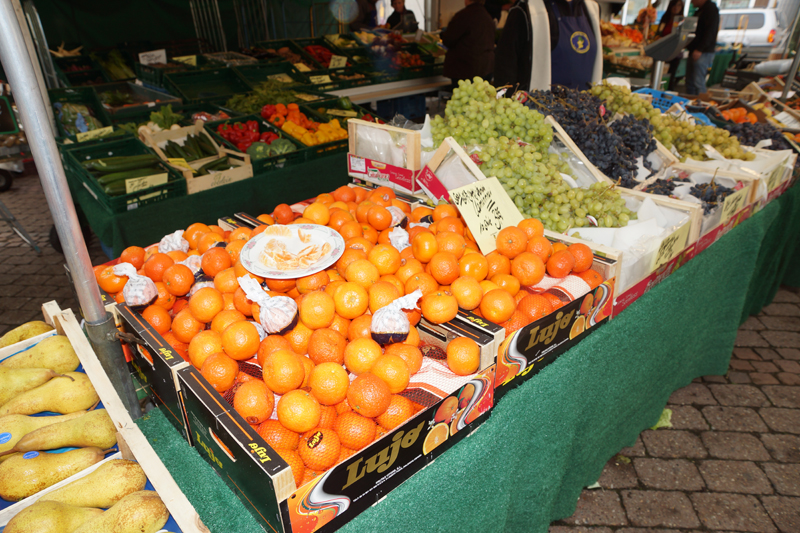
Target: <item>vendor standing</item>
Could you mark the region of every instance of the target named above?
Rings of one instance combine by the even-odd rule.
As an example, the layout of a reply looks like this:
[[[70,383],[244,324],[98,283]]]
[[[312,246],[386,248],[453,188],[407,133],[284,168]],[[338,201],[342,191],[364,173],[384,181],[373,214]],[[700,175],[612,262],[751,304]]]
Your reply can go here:
[[[405,8],[405,0],[392,0],[391,4],[394,11],[387,19],[386,26],[388,29],[397,30],[406,33],[412,33],[417,31],[418,27],[418,23],[413,12]]]
[[[471,79],[477,76],[487,79],[491,77],[494,60],[494,40],[495,26],[494,21],[484,6],[484,0],[465,0],[465,8],[455,14],[441,35],[442,43],[448,48],[442,73],[453,81],[453,87],[457,86],[458,81],[464,79]]]
[[[495,86],[512,85],[524,90],[548,90],[554,84],[582,90],[601,80],[603,67],[599,6],[594,0],[517,0],[510,10],[504,29],[497,46],[494,79]]]
[[[706,83],[706,76],[714,58],[717,38],[720,22],[719,10],[713,0],[692,0],[692,4],[698,9],[695,14],[698,18],[695,37],[687,47],[689,54],[686,75],[686,94],[695,95],[707,92]]]

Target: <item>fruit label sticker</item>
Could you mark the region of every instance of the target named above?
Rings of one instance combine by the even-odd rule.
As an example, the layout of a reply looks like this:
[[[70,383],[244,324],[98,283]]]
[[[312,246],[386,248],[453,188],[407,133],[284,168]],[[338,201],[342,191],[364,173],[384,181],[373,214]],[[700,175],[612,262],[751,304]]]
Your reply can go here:
[[[722,208],[721,223],[725,223],[745,206],[746,200],[750,192],[750,186],[747,187],[727,196],[724,201]]]
[[[317,76],[310,76],[309,79],[311,83],[316,85],[326,83],[331,83],[332,81],[329,75],[319,75]]]
[[[437,202],[442,198],[449,201],[450,197],[448,191],[430,168],[426,164],[417,177],[416,182],[421,187],[428,197]]]
[[[492,177],[449,191],[450,200],[460,211],[482,252],[488,254],[496,249],[496,237],[499,231],[508,226],[515,226],[522,221],[523,217],[496,177]]]
[[[29,451],[22,455],[23,459],[30,459],[35,458],[39,456],[39,452],[33,451]]]
[[[12,437],[12,434],[8,432],[2,432],[4,433],[0,433],[0,444],[4,444],[10,441]]]
[[[188,55],[190,56],[185,56],[173,57],[173,61],[182,63],[188,65],[193,66],[197,66],[197,55]]]
[[[330,60],[329,67],[331,69],[335,69],[344,68],[347,63],[347,58],[344,56],[333,55]]]
[[[161,64],[167,64],[167,55],[165,49],[160,49],[158,50],[143,52],[138,54],[139,62],[144,65]]]
[[[268,79],[282,82],[287,83],[291,83],[294,81],[288,74],[284,73],[278,73],[280,74],[276,74],[270,75],[269,74]]]
[[[153,187],[166,184],[168,180],[168,173],[163,173],[139,178],[127,179],[125,180],[126,190],[126,194],[142,191]]]
[[[652,271],[671,260],[681,252],[686,246],[691,224],[692,222],[688,221],[662,241],[656,254],[654,260],[651,270]]]
[[[83,142],[99,138],[104,137],[113,133],[113,126],[106,127],[84,132],[77,133],[77,142]]]
[[[303,63],[295,63],[294,66],[298,71],[303,72],[310,72],[308,71],[312,70]]]

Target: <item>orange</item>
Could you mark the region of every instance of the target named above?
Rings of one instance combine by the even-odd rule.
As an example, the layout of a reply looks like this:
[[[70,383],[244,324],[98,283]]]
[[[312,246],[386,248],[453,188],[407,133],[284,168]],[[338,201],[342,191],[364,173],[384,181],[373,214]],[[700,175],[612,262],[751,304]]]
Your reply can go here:
[[[341,444],[337,434],[333,429],[318,428],[313,431],[309,431],[301,437],[301,441],[298,447],[298,452],[307,468],[314,470],[322,471],[334,465],[338,460],[341,450]]]
[[[361,374],[351,382],[347,395],[347,401],[352,410],[357,413],[369,418],[377,417],[386,411],[391,401],[391,393],[389,387],[384,381],[373,374],[369,373]]]
[[[201,373],[217,392],[224,392],[232,387],[239,371],[239,367],[237,362],[221,352],[212,355],[206,358],[200,370]]]
[[[363,232],[361,224],[359,222],[350,220],[343,223],[338,229],[339,232],[346,241],[352,238],[359,237],[363,237]]]
[[[260,424],[270,417],[274,408],[274,396],[263,381],[259,380],[254,380],[241,384],[235,393],[233,400],[233,407],[245,420],[249,425]]]
[[[517,227],[509,226],[499,231],[496,240],[497,251],[510,259],[512,259],[521,253],[526,249],[528,237],[524,231]]]
[[[429,263],[429,267],[432,275],[436,282],[442,285],[449,285],[458,278],[460,274],[459,263],[455,255],[450,252],[439,251],[433,256]]]
[[[463,223],[459,218],[453,217],[447,217],[438,221],[437,226],[437,232],[451,232],[463,235],[465,227]]]
[[[256,276],[252,274],[242,265],[240,260],[237,260],[233,266],[237,279],[243,276],[249,277],[255,280],[260,283],[264,282],[263,278]]]
[[[191,296],[189,300],[189,308],[195,318],[201,322],[206,323],[211,322],[216,315],[223,310],[224,304],[221,292],[214,288],[210,287],[205,287],[200,289]]]
[[[394,274],[399,268],[401,264],[400,252],[395,247],[390,244],[378,244],[370,251],[367,258],[371,263],[375,265],[380,276]]]
[[[292,351],[298,354],[306,354],[307,352],[311,336],[314,332],[306,326],[300,321],[298,321],[297,325],[289,332],[284,335],[284,336],[290,343]]]
[[[251,358],[257,353],[260,342],[260,337],[258,331],[253,323],[245,321],[235,322],[227,327],[222,334],[222,343],[224,352],[232,358],[238,361],[243,361]]]
[[[308,346],[308,355],[316,365],[328,362],[342,364],[344,360],[344,352],[347,345],[347,341],[343,335],[336,331],[326,328],[322,328],[314,331],[310,338]]]
[[[278,403],[277,410],[277,415],[278,419],[283,426],[292,431],[299,433],[303,433],[317,427],[321,416],[321,410],[319,402],[307,391],[297,389],[288,392],[282,396]]]
[[[214,331],[210,330],[206,330],[198,333],[192,338],[188,345],[187,354],[192,365],[199,369],[202,367],[204,362],[209,356],[223,351],[222,344],[221,335]]]
[[[438,221],[446,217],[458,217],[459,215],[457,208],[451,204],[442,204],[436,206],[433,211],[432,215],[433,221]]]
[[[335,305],[333,297],[323,291],[318,290],[305,294],[302,298],[299,305],[299,312],[300,320],[310,329],[315,329],[326,328],[331,325],[335,312]]]
[[[238,281],[233,268],[228,268],[221,271],[214,276],[214,285],[216,289],[222,293],[234,293],[239,287]]]
[[[576,243],[569,246],[567,250],[573,257],[575,260],[575,264],[572,270],[573,273],[578,273],[583,272],[591,268],[593,261],[593,254],[590,248],[586,245],[582,243]]]
[[[404,397],[396,394],[391,397],[390,404],[385,412],[376,418],[377,423],[386,430],[392,430],[399,426],[414,415],[415,411],[412,402]]]
[[[590,269],[583,272],[577,274],[580,278],[584,280],[589,285],[592,290],[601,284],[602,284],[604,280],[600,274],[592,269]]]
[[[136,246],[130,246],[124,250],[120,255],[119,260],[122,263],[130,263],[137,270],[141,269],[144,263],[145,257],[145,251],[143,248]]]
[[[354,201],[358,203],[362,202],[368,197],[369,191],[363,187],[359,186],[354,187],[355,199]]]
[[[160,334],[164,334],[170,330],[172,319],[167,311],[163,307],[156,305],[149,305],[142,313],[142,317]]]
[[[308,384],[312,394],[321,405],[330,406],[337,404],[345,399],[349,385],[349,379],[348,374],[341,365],[334,362],[324,362],[314,367],[311,372]]]
[[[195,281],[193,273],[187,266],[180,264],[172,264],[165,269],[162,273],[162,278],[168,292],[176,296],[183,296],[189,293]],[[148,266],[146,262],[145,268]]]
[[[155,299],[154,305],[158,305],[168,311],[172,309],[174,305],[176,300],[175,295],[172,295],[167,289],[166,285],[162,282],[156,282],[155,285],[158,291],[158,295],[156,301]]]
[[[532,321],[529,317],[520,311],[516,310],[512,315],[507,321],[500,324],[505,330],[507,336],[531,323]]]
[[[274,219],[271,215],[267,214],[262,214],[255,218],[260,221],[264,223],[264,225],[271,225],[275,224],[275,220]],[[252,233],[251,236],[252,238]]]
[[[269,335],[263,339],[260,344],[257,353],[258,364],[263,367],[268,356],[276,351],[283,349],[291,351],[292,349],[291,345],[285,337],[278,335]]]
[[[354,221],[352,215],[347,211],[343,211],[339,209],[332,211],[328,226],[332,228],[337,231],[347,222]]]
[[[431,216],[433,213],[433,209],[424,206],[420,206],[413,209],[411,213],[411,217],[410,218],[412,222],[419,222],[423,218],[427,216]]]
[[[383,281],[379,281],[371,286],[368,291],[369,299],[369,308],[371,313],[373,314],[379,309],[387,305],[400,297],[400,293],[395,286],[388,282]]]
[[[197,248],[197,242],[201,236],[211,231],[211,229],[207,225],[200,223],[194,223],[188,226],[183,235],[183,238],[186,239],[190,246],[190,248]]]
[[[358,249],[346,249],[336,263],[336,269],[339,274],[344,277],[348,266],[353,262],[360,259],[366,260],[368,256],[364,250]]]
[[[420,261],[414,258],[410,258],[401,260],[401,265],[395,275],[400,282],[405,285],[405,284],[409,278],[418,273],[423,272],[423,267]]]
[[[333,429],[335,423],[338,415],[334,406],[321,405],[321,415],[317,428]]]
[[[369,297],[366,289],[358,283],[347,282],[338,287],[334,296],[335,310],[337,314],[346,319],[354,319],[364,314],[368,307],[369,303]]]
[[[386,346],[384,357],[389,356],[395,356],[400,357],[405,363],[411,376],[420,370],[423,360],[422,352],[415,346],[402,343],[397,343]]]
[[[468,276],[473,278],[479,282],[486,278],[489,272],[489,263],[486,257],[478,253],[470,253],[462,256],[459,260],[459,272],[460,276]]]
[[[541,294],[541,296],[545,298],[551,305],[552,309],[555,310],[563,306],[566,302],[562,301],[559,297],[554,294],[547,292]]]
[[[570,252],[565,249],[555,252],[547,262],[547,273],[551,276],[557,278],[563,278],[569,275],[575,265],[575,259]]]
[[[299,488],[303,485],[303,481],[306,470],[305,464],[299,454],[294,450],[277,448],[275,452],[290,466],[295,483],[297,488]]]
[[[479,282],[484,294],[485,294],[492,290],[499,289],[501,288],[498,285],[494,283],[489,280],[486,280]]]
[[[300,439],[299,433],[290,430],[283,426],[278,420],[272,419],[268,419],[259,425],[256,431],[274,450],[296,450]]]
[[[179,312],[188,307],[188,299],[184,298],[177,298],[172,310],[171,311],[174,318]]]
[[[210,330],[216,332],[221,335],[225,328],[233,323],[246,320],[245,315],[236,310],[224,309],[215,315],[211,322]]]
[[[296,280],[296,288],[300,294],[304,294],[323,289],[329,281],[328,275],[324,270],[311,275],[302,277]]]
[[[302,216],[312,221],[312,223],[322,225],[327,225],[330,219],[330,212],[327,206],[321,203],[315,202],[305,208]]]
[[[203,254],[219,242],[223,242],[224,238],[216,233],[210,232],[202,236],[199,240],[197,246],[197,250],[202,254]]]
[[[541,295],[528,295],[518,303],[517,310],[522,313],[532,321],[538,320],[549,314],[553,311],[552,305],[548,299]]]
[[[349,341],[353,341],[359,338],[364,338],[371,339],[371,327],[372,315],[362,315],[352,320],[348,327],[347,337]]]
[[[315,366],[314,362],[306,355],[301,355],[303,356],[298,356],[304,368],[304,378],[299,388],[308,389],[308,381],[311,373]]]
[[[396,355],[383,355],[375,361],[369,371],[384,381],[389,387],[392,394],[396,394],[405,390],[408,385],[410,378],[410,372],[404,360],[400,357]]]
[[[568,246],[561,242],[556,242],[554,243],[553,244],[553,254],[554,254],[559,251],[566,250]]]
[[[273,216],[279,224],[288,224],[294,220],[294,213],[289,205],[285,204],[280,204],[275,207],[273,212]]]
[[[235,229],[231,232],[227,238],[228,242],[232,242],[237,240],[241,240],[246,241],[250,239],[252,231],[251,229],[244,227],[240,227]]]
[[[240,287],[233,293],[234,303],[235,309],[237,310],[246,316],[252,316],[253,305],[252,301],[248,299],[242,288]]]
[[[325,205],[329,205],[333,203],[335,200],[333,196],[329,193],[323,193],[319,195],[318,195],[316,199],[316,201]]]
[[[251,239],[261,233],[269,227],[269,225],[273,225],[275,223],[273,219],[273,222],[266,224],[260,225],[253,229],[251,233]],[[273,218],[269,216],[271,215],[260,215],[259,219],[261,216]]]
[[[383,206],[379,205],[375,205],[369,208],[367,215],[367,222],[378,231],[381,231],[390,227],[392,223],[392,214]]]
[[[304,380],[305,376],[305,368],[300,356],[290,350],[280,349],[266,356],[262,367],[263,379],[267,386],[275,393],[281,395],[300,387]]]
[[[188,254],[182,251],[178,250],[168,251],[167,254],[168,256],[174,260],[172,261],[178,262],[186,260],[188,258]]]
[[[220,226],[216,225],[209,225],[208,227],[210,231],[211,231],[220,235],[224,237],[226,233]]]
[[[368,372],[374,363],[383,355],[380,345],[370,338],[361,337],[351,341],[346,347],[344,351],[344,363],[348,371],[356,375],[360,375]]]
[[[338,417],[333,429],[338,434],[341,444],[346,447],[355,450],[359,450],[365,447],[375,440],[376,434],[376,423],[372,420],[354,412],[347,412]]]
[[[345,272],[345,279],[349,282],[356,283],[367,289],[379,279],[380,275],[376,266],[367,259],[357,259],[349,264]]]
[[[349,405],[347,400],[344,400],[344,401],[334,406],[337,412],[337,415],[341,415],[343,413],[347,412],[351,412],[352,410]]]
[[[246,243],[246,241],[240,240],[236,240],[230,242],[224,249],[228,255],[231,261],[231,264],[235,263],[238,259],[241,251]]]
[[[539,257],[531,252],[523,252],[512,260],[511,272],[513,276],[517,278],[522,286],[533,286],[537,284],[544,278],[545,272],[545,265]]]
[[[527,246],[527,251],[535,254],[546,264],[553,252],[553,246],[549,240],[543,236],[538,236],[530,239]]]
[[[479,308],[483,317],[496,324],[500,324],[510,318],[516,308],[516,303],[512,295],[508,292],[502,289],[495,289],[485,293],[482,300]]]
[[[524,232],[529,240],[534,237],[540,237],[544,235],[544,227],[542,223],[538,220],[534,218],[528,218],[521,221],[517,226],[519,228]]]
[[[461,276],[452,282],[450,291],[456,298],[459,307],[468,310],[473,310],[479,306],[483,295],[483,290],[478,281],[471,277],[467,276]]]
[[[335,313],[333,323],[328,328],[337,332],[344,337],[348,336],[347,335],[347,331],[351,321],[348,319],[346,319]]]
[[[180,342],[189,343],[195,335],[203,329],[204,325],[193,316],[189,309],[183,309],[174,316],[172,323],[172,330],[174,335]]]
[[[162,253],[154,253],[144,264],[143,268],[146,276],[151,278],[155,282],[162,281],[163,276],[166,269],[174,264],[174,260],[167,255]]]
[[[478,370],[480,363],[480,348],[474,340],[468,338],[460,337],[452,340],[446,347],[447,360],[447,364],[451,371],[457,375],[464,376],[473,374]]]
[[[356,198],[356,194],[353,188],[349,187],[347,184],[336,189],[332,194],[335,200],[339,201],[346,202],[354,201]]]
[[[411,326],[409,331],[409,335],[403,343],[404,344],[413,346],[418,347],[420,343],[419,333],[416,327]]]
[[[187,351],[188,345],[177,340],[177,339],[171,331],[170,331],[162,335],[164,339],[185,361],[190,362]]]
[[[379,278],[379,281],[386,282],[394,286],[397,290],[399,295],[404,294],[404,285],[395,275],[391,274],[389,275],[384,275]]]
[[[500,288],[508,292],[513,297],[520,291],[520,282],[515,276],[504,274],[498,274],[494,276],[489,280]]]
[[[428,263],[438,250],[438,245],[436,236],[428,232],[421,232],[414,237],[411,242],[412,252],[415,258],[422,263]]]
[[[443,292],[434,292],[425,296],[421,299],[420,306],[423,317],[430,322],[437,324],[447,322],[455,318],[458,312],[458,304],[456,298],[449,293]]]
[[[296,280],[292,279],[284,280],[268,278],[265,278],[264,281],[266,283],[269,290],[277,292],[284,293],[296,287]]]
[[[439,285],[433,276],[424,272],[420,272],[411,276],[405,283],[405,294],[409,294],[418,289],[422,291],[423,296],[436,292],[439,287]]]
[[[368,200],[359,203],[356,212],[356,218],[358,222],[362,224],[366,224],[368,220],[368,213],[370,208],[376,204]]]
[[[437,243],[438,251],[443,252],[450,252],[458,259],[462,257],[466,248],[466,243],[464,237],[460,234],[448,231],[439,231],[435,237]]]
[[[490,279],[497,274],[510,274],[511,270],[511,263],[509,258],[501,254],[497,251],[494,251],[489,254],[486,257],[488,264],[488,270],[486,278]]]

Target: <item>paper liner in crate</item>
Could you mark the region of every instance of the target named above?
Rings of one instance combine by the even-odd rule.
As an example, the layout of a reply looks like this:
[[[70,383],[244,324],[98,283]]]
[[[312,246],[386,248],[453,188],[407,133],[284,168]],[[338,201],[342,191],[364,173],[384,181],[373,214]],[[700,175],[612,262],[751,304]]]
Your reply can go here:
[[[591,288],[588,283],[578,276],[570,275],[563,278],[557,278],[546,275],[538,284],[528,287],[524,287],[525,290],[534,294],[539,294],[549,291],[572,302],[590,292]]]

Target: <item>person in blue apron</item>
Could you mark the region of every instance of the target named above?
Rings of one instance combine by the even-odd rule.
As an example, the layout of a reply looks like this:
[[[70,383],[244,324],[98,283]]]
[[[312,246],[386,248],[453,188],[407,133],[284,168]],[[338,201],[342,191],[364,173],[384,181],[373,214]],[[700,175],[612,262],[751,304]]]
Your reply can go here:
[[[548,90],[553,84],[583,90],[602,79],[602,47],[600,42],[599,7],[594,0],[517,0],[511,8],[504,28],[497,45],[494,78],[495,86],[509,85],[525,90]]]

